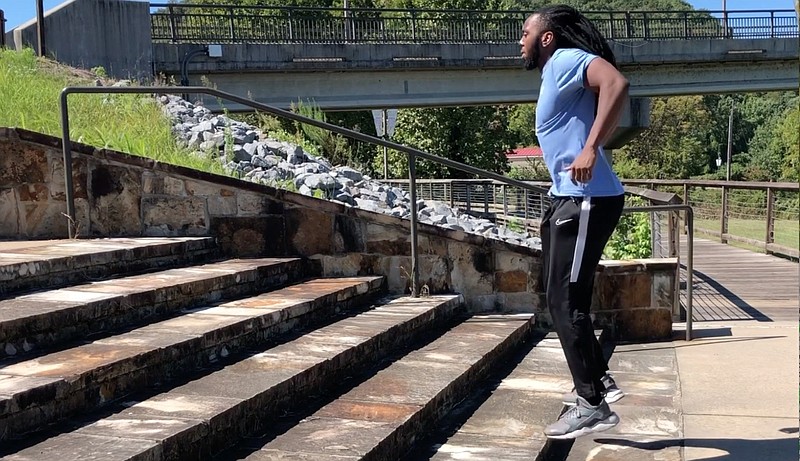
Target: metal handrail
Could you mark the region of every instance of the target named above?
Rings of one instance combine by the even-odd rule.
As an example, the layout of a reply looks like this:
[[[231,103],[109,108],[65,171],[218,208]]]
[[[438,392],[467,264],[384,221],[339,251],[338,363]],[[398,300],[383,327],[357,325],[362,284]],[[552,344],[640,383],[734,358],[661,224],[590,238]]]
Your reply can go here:
[[[686,264],[687,270],[687,283],[686,326],[686,341],[692,340],[692,327],[693,305],[692,297],[693,293],[693,264],[694,242],[694,217],[692,207],[687,204],[671,204],[669,205],[641,206],[629,207],[623,209],[623,213],[646,212],[673,211],[684,211],[686,215],[687,239],[687,260]]]
[[[124,87],[75,86],[64,88],[60,95],[60,110],[62,130],[62,141],[67,209],[68,233],[70,238],[74,238],[76,221],[72,172],[72,151],[69,133],[69,119],[68,96],[72,94],[205,94],[234,102],[297,122],[304,123],[364,142],[389,148],[406,154],[408,158],[409,174],[411,250],[411,297],[419,297],[419,281],[416,185],[416,158],[420,158],[454,168],[466,173],[494,180],[512,186],[539,193],[547,193],[546,188],[506,177],[498,174],[426,152],[295,113],[212,88],[200,87],[178,87],[166,86],[138,87],[134,86]],[[689,294],[687,312],[687,341],[691,335],[691,275],[693,244],[693,218],[691,208],[687,205],[665,205],[659,206],[625,208],[624,212],[686,210],[689,230]]]
[[[485,10],[337,8],[242,5],[205,5],[153,3],[150,8],[163,8],[151,14],[151,33],[154,41],[205,43],[414,43],[509,43],[518,41],[519,26],[530,12],[518,10]],[[663,11],[584,11],[585,15],[594,21],[609,40],[637,40],[733,38],[770,38],[798,36],[798,25],[795,10],[772,10],[710,11],[703,10]]]

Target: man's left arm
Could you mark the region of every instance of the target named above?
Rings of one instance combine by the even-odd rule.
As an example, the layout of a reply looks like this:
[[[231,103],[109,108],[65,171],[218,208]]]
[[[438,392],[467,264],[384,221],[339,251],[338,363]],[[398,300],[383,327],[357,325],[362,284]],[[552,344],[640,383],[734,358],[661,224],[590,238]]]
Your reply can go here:
[[[613,65],[601,58],[594,58],[587,67],[584,82],[585,87],[598,94],[597,112],[583,150],[567,169],[572,170],[573,180],[586,184],[591,178],[599,147],[603,145],[615,129],[624,108],[628,94],[629,82]]]

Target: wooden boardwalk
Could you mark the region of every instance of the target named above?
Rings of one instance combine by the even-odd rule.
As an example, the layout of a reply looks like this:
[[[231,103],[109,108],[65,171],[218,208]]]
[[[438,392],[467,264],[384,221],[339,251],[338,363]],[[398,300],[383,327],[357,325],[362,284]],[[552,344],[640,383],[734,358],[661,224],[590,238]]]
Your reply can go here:
[[[694,321],[756,320],[765,322],[776,321],[797,321],[800,307],[800,265],[796,262],[743,249],[696,237],[694,248],[694,276],[693,291]],[[687,245],[684,235],[681,242],[681,263],[685,266]],[[686,293],[685,288],[682,292],[682,303],[686,303]],[[681,281],[686,281],[684,269]]]

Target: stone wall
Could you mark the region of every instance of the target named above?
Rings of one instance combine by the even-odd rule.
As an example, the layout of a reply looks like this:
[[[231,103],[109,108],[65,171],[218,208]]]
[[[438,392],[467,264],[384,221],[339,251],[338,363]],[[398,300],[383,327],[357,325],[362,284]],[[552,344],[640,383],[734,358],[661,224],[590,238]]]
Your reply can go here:
[[[300,255],[319,260],[325,275],[385,274],[392,293],[407,293],[410,256],[409,221],[232,178],[186,169],[112,151],[74,144],[73,176],[79,237],[215,235],[224,252],[235,256]],[[544,298],[539,280],[540,250],[431,225],[420,224],[420,274],[425,293],[462,292],[471,311],[537,312],[540,325],[549,326],[549,316],[542,311]],[[63,168],[59,139],[18,129],[0,129],[0,238],[66,238],[67,228]],[[611,328],[621,339],[657,339],[670,337],[677,268],[676,260],[622,262],[605,260],[599,268],[594,303],[598,326]]]

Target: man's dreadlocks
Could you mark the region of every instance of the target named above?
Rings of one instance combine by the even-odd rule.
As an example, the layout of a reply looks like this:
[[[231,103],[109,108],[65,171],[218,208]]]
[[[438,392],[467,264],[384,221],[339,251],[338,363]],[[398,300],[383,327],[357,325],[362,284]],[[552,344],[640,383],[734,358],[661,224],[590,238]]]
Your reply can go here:
[[[538,17],[544,29],[552,31],[554,35],[556,48],[577,48],[600,57],[617,67],[614,55],[606,40],[596,27],[582,14],[572,7],[564,5],[546,6],[533,14]]]

